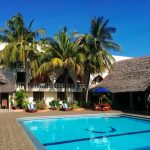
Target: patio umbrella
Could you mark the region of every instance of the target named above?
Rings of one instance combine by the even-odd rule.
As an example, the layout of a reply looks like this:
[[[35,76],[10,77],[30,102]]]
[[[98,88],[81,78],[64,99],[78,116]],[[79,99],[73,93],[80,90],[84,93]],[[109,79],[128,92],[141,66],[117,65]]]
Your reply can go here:
[[[94,90],[96,91],[93,92],[100,93],[106,93],[110,92],[110,91],[103,87],[100,87]]]

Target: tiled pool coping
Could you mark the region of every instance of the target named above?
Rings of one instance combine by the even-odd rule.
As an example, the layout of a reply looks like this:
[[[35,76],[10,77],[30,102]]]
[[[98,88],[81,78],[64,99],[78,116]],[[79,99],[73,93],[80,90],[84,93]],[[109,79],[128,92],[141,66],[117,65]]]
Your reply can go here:
[[[23,120],[18,120],[18,122],[23,129],[27,135],[28,138],[29,136],[29,138],[33,144],[36,148],[38,150],[45,150],[45,148],[37,139],[28,129],[23,123]]]

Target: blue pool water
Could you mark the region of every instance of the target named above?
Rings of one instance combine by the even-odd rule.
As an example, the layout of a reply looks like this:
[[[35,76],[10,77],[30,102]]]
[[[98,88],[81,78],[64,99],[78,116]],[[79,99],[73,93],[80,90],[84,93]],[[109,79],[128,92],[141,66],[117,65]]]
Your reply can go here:
[[[150,150],[150,121],[148,120],[134,118],[126,116],[102,116],[96,116],[68,117],[58,118],[32,119],[20,121],[25,130],[29,135],[29,136],[38,149],[37,143],[40,143],[45,149],[52,150]]]

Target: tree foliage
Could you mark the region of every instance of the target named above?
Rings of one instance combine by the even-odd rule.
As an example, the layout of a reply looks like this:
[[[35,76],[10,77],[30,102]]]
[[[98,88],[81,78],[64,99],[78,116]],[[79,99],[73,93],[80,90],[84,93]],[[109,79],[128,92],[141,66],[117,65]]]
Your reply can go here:
[[[86,87],[86,103],[88,98],[88,92],[90,77],[90,75],[96,73],[100,73],[110,68],[115,59],[110,55],[111,50],[120,51],[121,47],[113,40],[113,35],[116,31],[116,28],[108,26],[110,20],[106,20],[102,17],[95,17],[91,19],[90,32],[86,34],[73,33],[69,34],[66,27],[62,28],[53,38],[44,38],[40,40],[39,39],[40,36],[44,35],[45,31],[41,28],[32,32],[33,19],[27,27],[24,22],[22,14],[18,14],[7,21],[7,29],[0,29],[0,40],[6,43],[6,46],[3,51],[0,52],[0,63],[5,66],[15,67],[18,62],[21,62],[27,68],[31,71],[33,76],[38,76],[39,74],[48,73],[52,72],[57,69],[61,69],[65,76],[65,94],[67,91],[67,87],[66,87],[69,75],[69,71],[73,71],[77,75],[84,76]]]

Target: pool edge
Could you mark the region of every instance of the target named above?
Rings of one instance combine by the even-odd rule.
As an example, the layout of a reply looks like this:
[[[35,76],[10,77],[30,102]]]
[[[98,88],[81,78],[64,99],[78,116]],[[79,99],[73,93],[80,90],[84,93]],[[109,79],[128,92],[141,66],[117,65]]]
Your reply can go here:
[[[36,150],[47,150],[45,148],[39,141],[28,129],[23,123],[23,120],[18,120],[17,118],[17,121],[18,125],[22,128],[28,139],[29,139]]]
[[[31,120],[36,119],[40,120],[45,119],[52,119],[67,118],[73,118],[86,116],[89,117],[87,116],[92,117],[97,116],[99,115],[105,117],[115,116],[126,117],[137,119],[139,120],[150,121],[150,118],[146,118],[139,116],[135,116],[131,114],[121,113],[106,113],[102,114],[98,113],[96,114],[84,114],[80,115],[82,114],[78,115],[80,114],[74,115],[63,115],[47,116],[43,116],[29,117],[25,117],[19,118],[18,117],[17,122],[23,130],[27,136],[28,138],[36,149],[39,150],[44,150],[46,149],[43,144],[39,142],[39,141],[28,129],[23,123],[23,121]]]

